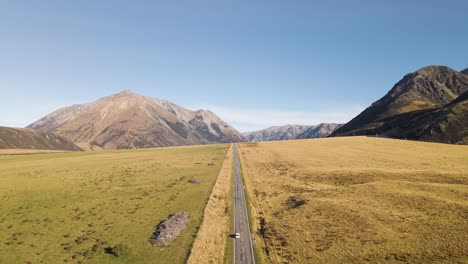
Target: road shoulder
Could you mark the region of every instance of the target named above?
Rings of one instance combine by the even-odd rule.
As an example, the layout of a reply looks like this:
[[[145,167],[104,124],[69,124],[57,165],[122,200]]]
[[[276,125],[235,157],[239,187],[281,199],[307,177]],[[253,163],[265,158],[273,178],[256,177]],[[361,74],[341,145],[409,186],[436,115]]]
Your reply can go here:
[[[256,264],[264,264],[265,254],[263,250],[265,244],[262,238],[256,230],[260,230],[260,224],[258,220],[260,217],[260,213],[258,209],[257,200],[256,202],[254,193],[253,184],[253,175],[250,174],[249,165],[243,154],[243,148],[250,143],[245,143],[243,144],[237,144],[238,148],[238,154],[240,163],[240,167],[242,175],[247,206],[247,211],[250,225],[250,229],[252,236],[252,243],[254,254]]]
[[[230,205],[230,193],[232,173],[233,146],[231,145],[229,149],[209,199],[205,208],[203,220],[192,247],[190,256],[187,261],[188,264],[203,263],[223,263],[225,258],[224,255],[227,241],[226,237],[229,233],[230,221],[229,211],[231,210]]]

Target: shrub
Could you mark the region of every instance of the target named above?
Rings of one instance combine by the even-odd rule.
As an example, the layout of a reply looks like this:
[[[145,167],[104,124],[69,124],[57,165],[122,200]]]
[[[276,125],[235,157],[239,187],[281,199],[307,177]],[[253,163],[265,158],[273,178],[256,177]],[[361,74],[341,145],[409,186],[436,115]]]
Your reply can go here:
[[[127,250],[129,249],[127,245],[120,243],[121,244],[117,244],[112,247],[109,247],[105,249],[106,253],[111,254],[112,254],[117,257],[120,257],[129,251]]]

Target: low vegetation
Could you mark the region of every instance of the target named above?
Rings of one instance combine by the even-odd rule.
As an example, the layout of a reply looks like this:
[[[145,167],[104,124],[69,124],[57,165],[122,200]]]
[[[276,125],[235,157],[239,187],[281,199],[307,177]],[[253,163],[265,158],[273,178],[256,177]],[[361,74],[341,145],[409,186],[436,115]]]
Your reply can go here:
[[[364,137],[349,137],[308,140],[240,144],[241,157],[254,219],[253,227],[256,232],[256,246],[260,248],[266,263],[457,263],[468,262],[467,245],[468,179],[468,148],[464,146]]]
[[[225,250],[227,243],[228,236],[231,219],[229,215],[232,209],[230,208],[231,200],[230,190],[232,175],[232,148],[228,151],[219,175],[205,209],[203,222],[195,240],[187,264],[208,263],[222,263],[225,258]]]
[[[0,157],[0,263],[184,263],[187,257],[203,216],[203,211],[224,160],[227,145],[212,145],[208,146],[114,151],[63,153],[6,156]],[[150,242],[155,226],[170,215],[180,211],[190,214],[190,220],[174,241],[169,246],[153,246]],[[189,180],[195,178],[200,180],[198,184],[190,184]]]

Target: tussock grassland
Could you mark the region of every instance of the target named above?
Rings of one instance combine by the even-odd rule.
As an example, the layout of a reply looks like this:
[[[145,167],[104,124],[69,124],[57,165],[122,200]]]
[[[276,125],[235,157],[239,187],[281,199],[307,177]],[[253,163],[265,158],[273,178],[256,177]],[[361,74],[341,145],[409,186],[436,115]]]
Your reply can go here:
[[[201,222],[203,211],[224,160],[227,145],[211,145],[205,146],[135,150],[5,156],[0,157],[0,263],[184,263],[187,257],[197,229]],[[191,217],[187,227],[170,246],[153,247],[149,240],[157,224],[162,220],[177,211],[187,212]],[[200,180],[200,184],[192,184],[188,182],[192,177]]]
[[[347,137],[322,139],[240,144],[242,162],[254,217],[257,245],[262,248],[266,263],[467,263],[468,256],[468,146],[462,146],[366,137]]]
[[[204,218],[202,224],[195,240],[187,264],[209,263],[223,263],[225,256],[224,256],[227,239],[229,232],[230,220],[229,215],[230,209],[230,189],[232,174],[232,145],[225,159],[219,175],[215,184],[212,192],[204,211]]]

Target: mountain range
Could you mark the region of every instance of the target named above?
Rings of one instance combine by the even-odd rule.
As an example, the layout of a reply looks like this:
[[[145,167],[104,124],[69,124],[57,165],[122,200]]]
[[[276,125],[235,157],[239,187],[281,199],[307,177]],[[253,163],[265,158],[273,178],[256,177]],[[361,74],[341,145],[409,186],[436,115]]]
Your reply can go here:
[[[190,110],[165,100],[140,95],[128,90],[84,104],[77,104],[60,109],[31,124],[25,129],[0,127],[0,148],[23,148],[72,150],[91,149],[124,149],[250,141],[261,141],[301,139],[335,136],[367,135],[448,143],[468,144],[468,69],[459,72],[445,66],[428,66],[406,75],[386,94],[346,124],[324,123],[312,126],[296,125],[276,126],[254,132],[240,133],[209,110]]]
[[[316,138],[325,137],[329,136],[334,130],[341,126],[341,124],[329,123],[320,123],[322,124],[312,126],[296,125],[274,126],[262,130],[256,131],[243,133],[247,140],[251,142],[284,140]]]
[[[374,103],[353,119],[332,133],[332,136],[373,135],[396,138],[431,141],[438,142],[468,144],[468,104],[467,100],[468,84],[468,69],[459,72],[445,66],[428,66],[405,76],[383,97]]]
[[[199,110],[193,111],[164,100],[140,95],[128,90],[89,103],[72,105],[58,110],[29,125],[28,128],[35,129],[54,134],[69,140],[85,149],[122,149],[188,145],[245,141],[245,137],[210,111],[206,110]]]

